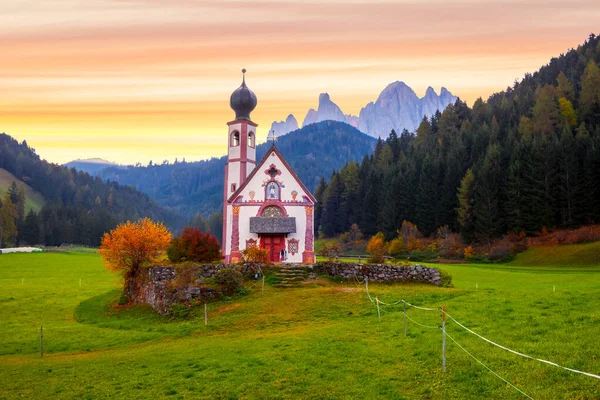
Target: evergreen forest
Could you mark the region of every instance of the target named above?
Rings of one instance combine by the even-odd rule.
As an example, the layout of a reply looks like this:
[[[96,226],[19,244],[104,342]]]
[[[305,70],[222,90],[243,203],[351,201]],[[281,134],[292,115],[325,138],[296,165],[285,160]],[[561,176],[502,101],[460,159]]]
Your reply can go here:
[[[148,166],[110,167],[103,170],[98,174],[103,178],[117,181],[125,185],[131,185],[155,199],[160,205],[189,218],[199,213],[203,218],[210,218],[212,214],[221,212],[223,200],[224,166],[228,157],[224,157],[196,162],[177,161],[172,163],[155,164],[151,162]],[[342,122],[330,121],[319,122],[277,138],[276,147],[310,190],[314,190],[319,182],[319,177],[324,174],[330,174],[334,169],[338,169],[351,160],[360,160],[363,156],[372,152],[376,143],[375,139]],[[272,143],[268,142],[257,146],[257,165],[263,157]],[[223,146],[227,143],[225,130],[223,137]]]
[[[394,238],[405,220],[417,225],[423,235],[431,235],[444,226],[460,233],[466,242],[490,243],[496,238],[510,232],[532,235],[544,229],[565,228],[600,222],[600,68],[600,37],[591,35],[584,44],[553,59],[536,73],[526,75],[523,80],[502,92],[494,94],[486,101],[478,99],[471,108],[460,100],[429,119],[424,118],[415,133],[392,131],[385,140],[379,140],[373,153],[359,163],[351,162],[332,174],[328,181],[322,179],[314,193],[319,203],[315,211],[315,230],[328,238],[350,230],[354,222],[365,235],[373,235],[382,231],[387,240]]]
[[[44,244],[50,246],[57,246],[67,242],[91,246],[98,246],[102,235],[116,226],[119,222],[146,217],[163,222],[174,229],[182,226],[182,219],[175,214],[160,207],[147,195],[139,192],[134,188],[121,185],[115,182],[105,182],[99,177],[93,177],[86,173],[47,162],[41,159],[26,142],[20,143],[6,134],[0,134],[0,169],[5,169],[20,180],[21,186],[14,182],[0,203],[0,231],[7,233],[2,235],[0,246]],[[31,210],[25,214],[23,184],[26,184],[44,197],[45,203],[38,212]]]

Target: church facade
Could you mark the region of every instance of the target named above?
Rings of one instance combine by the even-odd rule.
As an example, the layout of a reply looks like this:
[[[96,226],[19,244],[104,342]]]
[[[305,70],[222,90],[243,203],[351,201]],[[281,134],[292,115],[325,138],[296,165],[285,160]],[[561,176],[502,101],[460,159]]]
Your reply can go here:
[[[310,263],[315,262],[314,251],[314,218],[313,214],[315,199],[291,168],[277,149],[274,142],[261,161],[256,162],[256,125],[250,118],[250,114],[257,105],[257,97],[247,86],[244,78],[241,86],[231,94],[230,105],[236,115],[235,120],[228,123],[228,159],[225,168],[222,246],[224,261],[233,263],[242,260],[242,250],[251,247],[258,247],[267,250],[271,262]]]

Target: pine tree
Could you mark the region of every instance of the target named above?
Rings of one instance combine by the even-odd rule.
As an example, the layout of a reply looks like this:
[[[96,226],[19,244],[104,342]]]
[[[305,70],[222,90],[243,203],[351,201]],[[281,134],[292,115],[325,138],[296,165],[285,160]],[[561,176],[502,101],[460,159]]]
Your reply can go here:
[[[21,237],[24,242],[30,245],[34,245],[40,243],[40,226],[37,215],[31,209],[25,218],[25,219],[22,225]],[[79,237],[83,237],[83,235]]]
[[[581,78],[581,85],[580,102],[582,119],[592,126],[600,123],[600,69],[593,60],[590,60],[586,67],[582,77]]]
[[[481,166],[476,170],[475,175],[473,193],[474,202],[473,213],[476,231],[481,238],[486,240],[489,246],[491,246],[492,240],[500,235],[504,230],[503,222],[500,204],[500,195],[502,175],[502,164],[500,148],[496,145],[490,145]]]
[[[572,132],[566,125],[561,134],[559,142],[559,146],[560,151],[558,155],[559,165],[560,190],[561,200],[561,221],[562,225],[569,226],[573,225],[575,221],[578,188],[577,187],[578,178],[577,161],[575,153],[575,143]]]
[[[314,213],[314,233],[315,237],[318,237],[319,230],[321,225],[321,221],[323,206],[323,194],[326,188],[326,184],[325,180],[323,176],[321,176],[319,183],[314,193],[314,196],[316,201]]]
[[[431,155],[427,155],[421,167],[416,198],[416,224],[426,236],[434,232],[439,224],[438,216],[439,212],[439,175],[439,163]]]
[[[461,181],[457,196],[458,200],[457,217],[457,221],[460,228],[460,232],[466,242],[470,243],[475,238],[475,229],[473,211],[473,188],[474,176],[472,170],[468,169]]]
[[[342,184],[338,173],[334,172],[323,194],[323,207],[320,224],[321,223],[321,231],[328,237],[332,237],[339,233],[341,233],[338,226],[338,212],[341,205]]]

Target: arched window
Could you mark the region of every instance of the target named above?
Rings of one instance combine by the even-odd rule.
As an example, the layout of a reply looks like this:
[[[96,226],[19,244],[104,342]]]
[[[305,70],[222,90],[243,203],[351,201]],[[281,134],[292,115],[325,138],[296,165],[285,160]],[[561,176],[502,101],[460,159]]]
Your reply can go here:
[[[249,132],[248,135],[248,146],[254,148],[255,146],[255,136],[254,132]]]
[[[269,217],[273,218],[278,217],[283,217],[284,215],[282,209],[276,206],[269,206],[264,208],[261,214],[262,217]]]
[[[234,147],[239,146],[240,142],[240,136],[239,132],[235,131],[232,133],[231,140],[231,146]]]
[[[275,182],[272,181],[267,184],[266,189],[265,198],[268,200],[279,200],[280,198],[280,189],[279,185]]]

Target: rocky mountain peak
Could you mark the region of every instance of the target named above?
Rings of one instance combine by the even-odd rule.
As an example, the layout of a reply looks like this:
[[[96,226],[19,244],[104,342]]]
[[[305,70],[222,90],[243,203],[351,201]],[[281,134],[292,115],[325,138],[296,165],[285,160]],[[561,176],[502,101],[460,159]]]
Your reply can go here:
[[[441,88],[440,95],[430,86],[423,97],[419,98],[412,88],[402,81],[395,81],[386,86],[380,94],[375,102],[370,102],[362,108],[358,116],[346,114],[332,101],[328,93],[319,94],[317,109],[309,109],[302,124],[303,127],[310,124],[326,120],[345,122],[374,137],[386,137],[393,128],[398,133],[404,129],[415,131],[424,116],[431,116],[438,110],[442,111],[446,106],[455,102],[457,98],[444,87]],[[282,122],[274,124],[271,129],[275,129],[277,134],[284,134],[296,129],[290,129],[295,126],[292,121],[287,125]],[[290,118],[289,115],[286,124]]]

